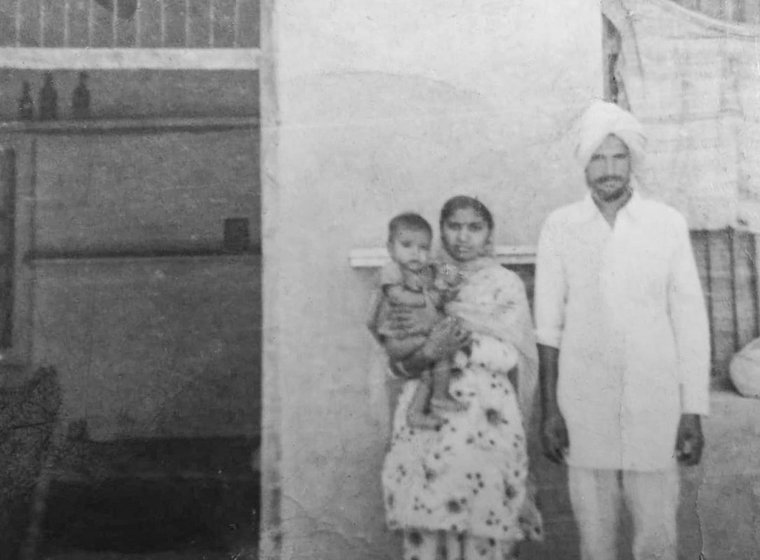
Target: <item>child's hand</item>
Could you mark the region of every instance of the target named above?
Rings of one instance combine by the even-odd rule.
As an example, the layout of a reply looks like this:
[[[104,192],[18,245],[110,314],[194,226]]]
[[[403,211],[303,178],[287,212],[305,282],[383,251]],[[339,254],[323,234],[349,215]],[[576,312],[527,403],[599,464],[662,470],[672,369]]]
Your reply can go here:
[[[435,282],[435,287],[440,295],[441,303],[442,304],[452,301],[456,298],[463,281],[463,277],[461,273],[455,266],[447,264],[442,264],[437,270]]]
[[[444,289],[453,289],[457,287],[462,283],[463,277],[461,271],[454,266],[449,264],[444,264],[439,267],[437,279],[438,277],[441,282],[441,287]]]

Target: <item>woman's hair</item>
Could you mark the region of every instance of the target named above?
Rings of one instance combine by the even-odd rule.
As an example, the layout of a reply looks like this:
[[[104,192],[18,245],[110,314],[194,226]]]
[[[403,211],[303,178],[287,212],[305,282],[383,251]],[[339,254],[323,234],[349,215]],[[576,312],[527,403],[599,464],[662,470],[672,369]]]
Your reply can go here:
[[[439,224],[442,230],[445,221],[449,219],[456,211],[464,209],[471,209],[481,218],[485,221],[490,231],[494,230],[494,222],[493,217],[489,209],[481,202],[475,198],[463,195],[459,195],[449,199],[443,206],[441,210]]]

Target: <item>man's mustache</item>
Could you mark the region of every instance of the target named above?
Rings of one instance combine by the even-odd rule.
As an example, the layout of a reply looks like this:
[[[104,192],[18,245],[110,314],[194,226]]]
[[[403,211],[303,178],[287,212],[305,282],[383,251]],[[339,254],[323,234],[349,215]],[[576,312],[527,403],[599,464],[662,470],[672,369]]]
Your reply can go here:
[[[603,176],[599,178],[594,182],[599,183],[603,183],[612,180],[623,181],[626,179],[622,176],[613,175],[609,175],[607,176]]]

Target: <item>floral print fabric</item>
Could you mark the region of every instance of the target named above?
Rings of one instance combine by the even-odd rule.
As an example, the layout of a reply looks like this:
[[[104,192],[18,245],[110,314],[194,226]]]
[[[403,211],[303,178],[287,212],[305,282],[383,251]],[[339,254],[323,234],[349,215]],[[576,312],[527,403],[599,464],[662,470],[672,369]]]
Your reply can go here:
[[[469,356],[461,352],[456,357],[458,372],[452,379],[449,393],[468,406],[464,412],[443,413],[446,423],[439,431],[412,429],[406,425],[406,412],[414,394],[418,380],[407,381],[395,411],[392,438],[382,473],[387,523],[391,529],[440,531],[497,541],[514,542],[530,538],[541,538],[541,520],[527,493],[528,467],[526,439],[516,392],[506,374],[521,361],[517,349],[496,331],[500,322],[493,322],[494,316],[508,314],[513,310],[525,313],[524,289],[516,275],[495,265],[482,268],[471,274],[456,301],[464,309],[477,310],[484,319],[479,320],[476,313],[469,313],[468,325],[474,332]],[[489,327],[478,333],[479,321]],[[508,319],[503,328],[509,332]],[[523,299],[514,296],[517,290]]]

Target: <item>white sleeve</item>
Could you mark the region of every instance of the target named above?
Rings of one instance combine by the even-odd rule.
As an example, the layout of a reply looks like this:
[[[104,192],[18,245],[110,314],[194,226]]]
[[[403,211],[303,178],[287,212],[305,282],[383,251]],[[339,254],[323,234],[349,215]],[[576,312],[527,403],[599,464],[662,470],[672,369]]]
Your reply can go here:
[[[565,306],[567,291],[567,281],[562,260],[561,245],[561,234],[554,219],[550,218],[545,222],[540,235],[537,250],[535,280],[534,303],[537,343],[549,346],[559,348],[564,326]]]
[[[668,294],[669,312],[677,350],[682,413],[708,414],[709,410],[710,360],[710,339],[709,326],[704,297],[701,287],[686,223],[681,217],[675,234],[677,244],[671,264]]]

